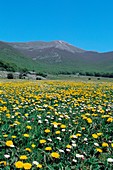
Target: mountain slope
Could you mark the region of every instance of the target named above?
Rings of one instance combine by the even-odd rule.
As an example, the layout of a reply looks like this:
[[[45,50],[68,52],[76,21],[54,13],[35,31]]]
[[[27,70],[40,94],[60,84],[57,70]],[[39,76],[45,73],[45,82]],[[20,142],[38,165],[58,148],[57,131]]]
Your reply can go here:
[[[60,70],[62,71],[67,69],[67,71],[90,71],[109,72],[113,72],[113,52],[103,53],[94,52],[90,51],[86,51],[82,49],[75,47],[74,46],[63,41],[57,41],[47,42],[37,41],[37,42],[17,43],[10,43],[11,46],[16,49],[23,54],[28,56],[34,60],[36,62],[43,64],[45,64],[49,71],[50,67],[54,69]]]
[[[113,72],[113,52],[104,53],[100,53],[91,51],[87,51],[76,47],[63,41],[55,41],[49,42],[38,41],[34,42],[28,42],[16,43],[18,42],[12,43],[8,43],[0,42],[0,61],[3,60],[1,61],[9,62],[15,64],[19,67],[26,68],[29,70],[34,70],[40,72],[56,73],[63,72],[81,72],[79,71],[86,72]]]
[[[19,52],[19,51],[12,47],[7,43],[3,42],[0,41],[0,69],[3,70],[8,67],[9,68],[10,66],[11,70],[13,67],[15,71],[24,70],[26,69],[31,70],[35,70],[33,69],[37,67],[37,63],[36,65],[35,63],[32,59],[27,57],[23,54]],[[4,69],[1,67],[5,67]]]

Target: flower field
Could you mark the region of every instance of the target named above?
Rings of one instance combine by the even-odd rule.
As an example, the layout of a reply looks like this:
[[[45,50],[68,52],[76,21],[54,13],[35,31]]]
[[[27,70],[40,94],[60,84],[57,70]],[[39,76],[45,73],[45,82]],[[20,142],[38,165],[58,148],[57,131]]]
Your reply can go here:
[[[113,170],[113,83],[91,82],[85,83],[87,82],[58,81],[36,81],[32,82],[28,81],[16,81],[14,82],[1,82],[0,85],[0,169],[6,170],[25,169],[30,170],[28,169],[36,170],[34,169],[55,170]]]

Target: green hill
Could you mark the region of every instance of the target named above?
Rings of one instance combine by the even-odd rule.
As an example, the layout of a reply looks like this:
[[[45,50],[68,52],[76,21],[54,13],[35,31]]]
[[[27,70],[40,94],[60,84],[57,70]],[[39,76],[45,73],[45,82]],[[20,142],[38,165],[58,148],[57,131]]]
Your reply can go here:
[[[103,53],[94,52],[90,51],[86,51],[73,46],[65,42],[61,41],[54,41],[52,42],[38,42],[18,43],[12,43],[0,42],[0,69],[3,70],[20,71],[24,70],[28,70],[32,71],[33,70],[37,72],[44,72],[52,74],[60,73],[67,74],[75,73],[80,72],[84,73],[89,72],[93,74],[94,72],[103,73],[113,73],[113,52]]]

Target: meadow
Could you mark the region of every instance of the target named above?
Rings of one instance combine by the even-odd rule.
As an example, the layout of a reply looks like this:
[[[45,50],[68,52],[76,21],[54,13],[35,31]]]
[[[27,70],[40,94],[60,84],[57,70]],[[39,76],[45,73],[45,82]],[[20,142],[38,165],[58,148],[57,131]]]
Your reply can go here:
[[[45,81],[12,81],[14,82],[6,81],[1,81],[0,84],[0,169],[7,170],[25,169],[29,170],[30,169],[34,170],[38,169],[49,170],[113,170],[113,82],[96,82],[91,81],[89,82],[61,81],[55,80]]]

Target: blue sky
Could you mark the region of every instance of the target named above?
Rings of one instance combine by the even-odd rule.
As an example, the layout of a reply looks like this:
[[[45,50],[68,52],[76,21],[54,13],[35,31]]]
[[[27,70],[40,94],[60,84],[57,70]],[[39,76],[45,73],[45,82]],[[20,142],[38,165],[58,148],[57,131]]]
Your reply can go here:
[[[46,41],[59,40],[63,40],[69,43],[84,49],[98,51],[102,52],[107,51],[113,51],[113,0],[0,0],[0,40],[5,41],[20,41],[18,42],[27,41],[34,41],[41,40]]]

